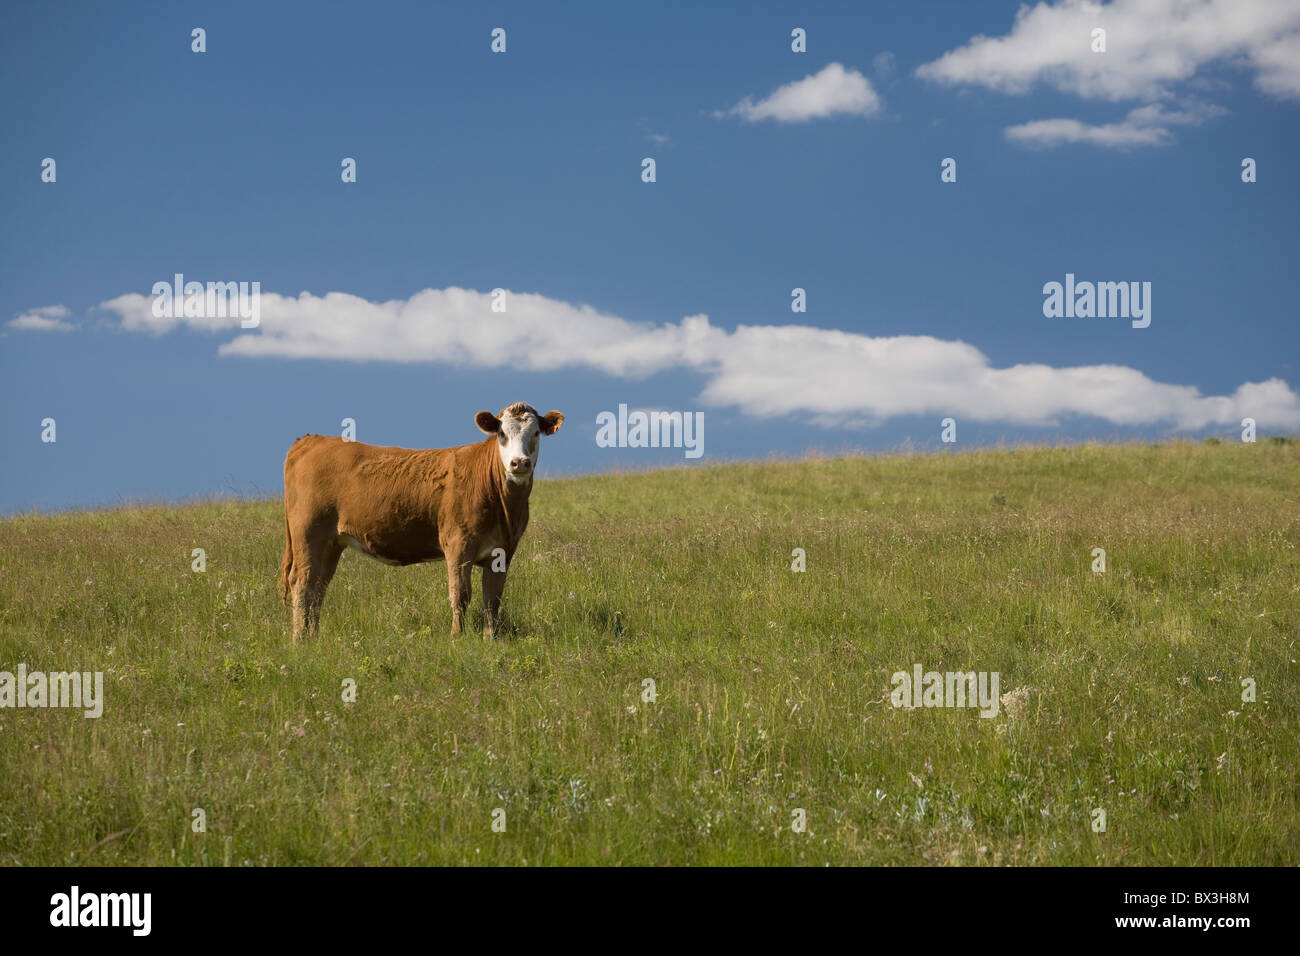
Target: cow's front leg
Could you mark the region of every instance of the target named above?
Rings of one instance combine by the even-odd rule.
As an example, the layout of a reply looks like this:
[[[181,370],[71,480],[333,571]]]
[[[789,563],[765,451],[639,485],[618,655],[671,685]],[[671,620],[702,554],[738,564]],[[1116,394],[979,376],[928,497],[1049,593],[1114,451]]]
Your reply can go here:
[[[489,565],[483,569],[483,582],[484,624],[483,637],[488,638],[494,637],[497,630],[499,608],[506,578],[506,571],[493,571]]]
[[[471,600],[472,588],[471,563],[460,555],[447,554],[448,567],[449,597],[452,609],[452,620],[451,633],[455,635],[461,632],[465,613]]]

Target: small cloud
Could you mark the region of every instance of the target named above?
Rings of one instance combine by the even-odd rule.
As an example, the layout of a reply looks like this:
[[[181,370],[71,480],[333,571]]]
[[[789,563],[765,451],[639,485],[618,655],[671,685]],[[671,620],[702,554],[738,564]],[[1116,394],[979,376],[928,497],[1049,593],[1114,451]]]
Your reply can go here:
[[[19,330],[32,331],[55,331],[64,332],[73,330],[74,325],[64,320],[71,314],[69,309],[62,305],[52,305],[33,309],[19,315],[7,323],[7,327]]]
[[[649,122],[646,117],[641,117],[638,123],[639,130],[645,140],[659,146],[667,145],[670,141],[670,137],[668,133],[664,132],[658,132],[651,128]]]
[[[838,115],[873,116],[880,112],[882,104],[870,81],[858,71],[848,69],[834,61],[817,73],[779,87],[768,96],[755,103],[751,97],[746,97],[729,110],[713,112],[715,118],[738,116],[750,123],[771,119],[780,122],[801,122]]]
[[[1006,138],[1027,146],[1050,147],[1079,143],[1119,149],[1146,146],[1162,146],[1174,143],[1174,136],[1169,127],[1177,125],[1199,125],[1209,119],[1227,113],[1223,108],[1205,104],[1191,103],[1178,110],[1167,110],[1160,104],[1152,104],[1132,109],[1121,123],[1087,124],[1075,119],[1061,118],[1034,121],[1009,127],[1005,131]]]
[[[1041,84],[1085,99],[1158,101],[1215,64],[1235,64],[1253,73],[1256,88],[1281,99],[1300,99],[1300,3],[1263,0],[1197,0],[1188,3],[1165,0],[1117,0],[1111,4],[1063,0],[1019,5],[1011,30],[1002,36],[979,35],[915,70],[919,77],[945,85],[979,87],[1022,96]],[[1092,31],[1105,28],[1110,43],[1104,54],[1092,51]]]
[[[1128,0],[1100,3],[1090,0],[1020,3],[1010,31],[998,37],[981,34],[914,70],[917,77],[964,91],[977,87],[1022,97],[1042,87],[1093,101],[1145,103],[1118,122],[1091,124],[1072,118],[1053,118],[1007,127],[1007,139],[1030,146],[1051,147],[1078,143],[1118,149],[1168,145],[1176,141],[1170,126],[1181,124],[1197,125],[1225,111],[1212,107],[1166,110],[1165,105],[1186,94],[1211,95],[1230,88],[1221,68],[1227,66],[1253,74],[1254,88],[1280,100],[1300,100],[1300,2],[1293,0]],[[1095,46],[1104,33],[1107,43],[1104,51]]]
[[[873,58],[873,68],[878,80],[884,80],[888,78],[895,72],[896,66],[896,59],[894,55],[891,51],[883,51]]]

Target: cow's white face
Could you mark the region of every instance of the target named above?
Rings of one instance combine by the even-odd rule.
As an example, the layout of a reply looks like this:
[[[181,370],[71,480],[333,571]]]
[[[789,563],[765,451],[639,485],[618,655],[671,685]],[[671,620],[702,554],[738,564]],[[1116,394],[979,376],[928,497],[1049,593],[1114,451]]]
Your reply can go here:
[[[508,482],[520,484],[530,482],[537,464],[541,434],[554,434],[563,421],[563,414],[553,411],[541,418],[531,406],[522,403],[516,403],[503,410],[499,417],[484,411],[476,415],[476,424],[485,432],[496,436],[497,449]]]
[[[536,415],[526,415],[522,417],[506,416],[501,419],[501,426],[497,436],[499,453],[508,480],[514,482],[525,482],[530,480],[536,464],[540,441],[540,430]]]

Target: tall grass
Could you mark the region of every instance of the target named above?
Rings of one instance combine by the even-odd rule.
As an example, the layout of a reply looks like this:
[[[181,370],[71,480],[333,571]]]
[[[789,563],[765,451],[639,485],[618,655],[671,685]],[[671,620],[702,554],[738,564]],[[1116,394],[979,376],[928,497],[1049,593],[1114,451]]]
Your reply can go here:
[[[1300,446],[1169,443],[740,464],[538,482],[531,525],[508,576],[503,637],[450,636],[444,565],[391,569],[348,553],[326,599],[320,636],[293,647],[275,586],[284,525],[278,500],[13,517],[0,523],[0,670],[104,671],[106,706],[99,720],[68,710],[0,710],[0,864],[1293,864],[1300,862],[1297,799],[1300,703],[1295,661],[1300,630]],[[919,663],[927,670],[998,671],[1004,701],[995,719],[968,709],[892,707],[890,675]],[[207,552],[207,572],[191,571],[192,548]],[[793,548],[806,550],[807,572],[791,572]],[[1091,571],[1095,547],[1107,551],[1106,574]],[[1242,702],[1242,679],[1256,681],[1257,701]],[[356,703],[342,702],[344,680],[356,681]],[[206,833],[193,832],[194,809],[205,811]],[[792,830],[795,809],[806,811],[806,831]]]

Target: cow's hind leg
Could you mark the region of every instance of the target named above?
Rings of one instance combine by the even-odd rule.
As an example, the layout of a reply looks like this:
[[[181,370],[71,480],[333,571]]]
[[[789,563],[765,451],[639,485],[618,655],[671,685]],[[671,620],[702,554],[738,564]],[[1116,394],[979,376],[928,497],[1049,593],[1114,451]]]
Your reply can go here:
[[[288,571],[287,588],[292,610],[292,636],[295,643],[308,629],[308,617],[307,584],[310,572],[311,550],[308,544],[308,531],[304,528],[290,538],[293,551]]]
[[[313,572],[307,583],[308,604],[310,619],[310,628],[312,632],[318,631],[320,611],[325,597],[326,590],[336,570],[344,548],[331,538],[322,547],[313,568]]]
[[[319,625],[319,617],[326,590],[334,574],[343,551],[331,529],[318,529],[296,537],[290,586],[293,600],[293,633],[295,642],[304,633],[315,633]]]
[[[449,598],[452,609],[452,619],[451,634],[457,634],[461,632],[465,613],[471,600],[472,590],[472,564],[460,554],[446,553],[449,589]]]

